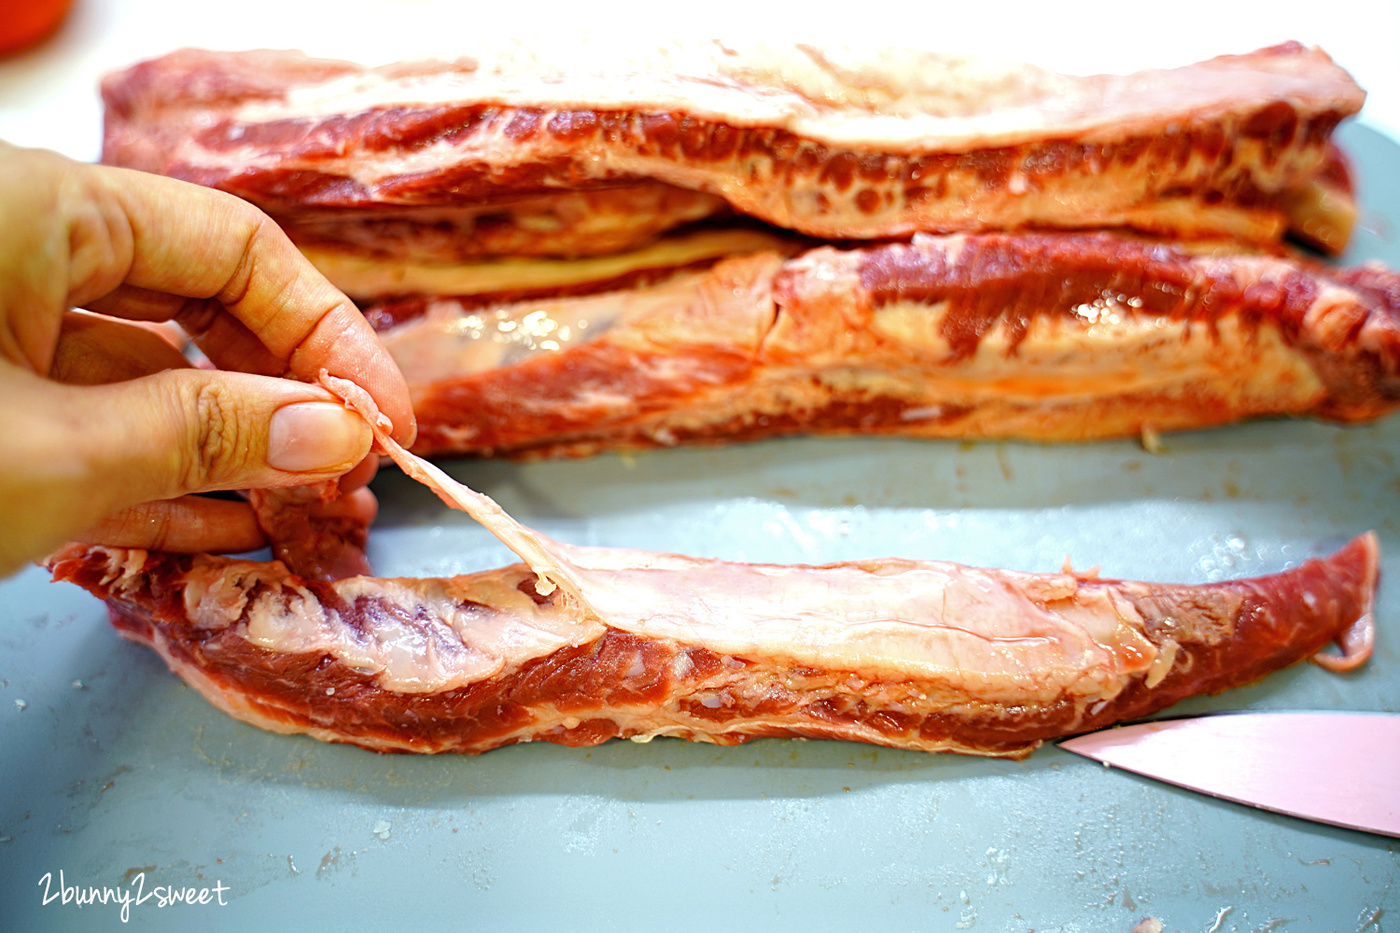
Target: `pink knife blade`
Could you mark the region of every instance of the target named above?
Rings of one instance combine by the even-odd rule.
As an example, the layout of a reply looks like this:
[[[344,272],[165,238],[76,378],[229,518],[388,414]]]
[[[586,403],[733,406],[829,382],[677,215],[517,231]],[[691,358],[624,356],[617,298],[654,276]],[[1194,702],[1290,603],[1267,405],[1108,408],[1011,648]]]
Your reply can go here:
[[[1332,825],[1400,838],[1400,714],[1352,712],[1252,712],[1215,714],[1142,723],[1102,730],[1060,742],[1058,747],[1134,773],[1238,803]]]

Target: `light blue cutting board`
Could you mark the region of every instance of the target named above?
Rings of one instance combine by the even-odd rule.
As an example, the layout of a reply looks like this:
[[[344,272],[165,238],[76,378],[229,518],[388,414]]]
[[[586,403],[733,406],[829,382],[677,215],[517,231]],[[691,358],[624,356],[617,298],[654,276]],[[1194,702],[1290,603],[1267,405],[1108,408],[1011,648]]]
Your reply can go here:
[[[118,930],[119,907],[63,904],[57,880],[149,895],[130,909],[130,929],[276,929],[733,930],[1129,930],[1141,917],[1158,916],[1169,930],[1371,930],[1396,916],[1397,841],[1294,821],[1175,790],[1046,747],[1022,763],[931,755],[839,743],[767,740],[728,750],[670,740],[573,750],[537,744],[471,757],[391,757],[261,732],[227,718],[178,682],[149,651],[117,640],[100,603],[34,569],[0,585],[0,928],[18,930]],[[1400,417],[1354,429],[1304,422],[1270,422],[1167,437],[1165,453],[1149,455],[1133,442],[1064,446],[807,439],[528,466],[460,461],[449,468],[540,530],[572,542],[624,545],[756,561],[822,561],[896,554],[1033,570],[1058,570],[1065,556],[1118,577],[1196,582],[1276,570],[1374,527],[1386,552],[1377,650],[1367,669],[1341,677],[1305,664],[1221,697],[1186,702],[1177,711],[1244,708],[1400,708]],[[480,530],[395,473],[375,482],[384,508],[370,555],[383,575],[437,575],[503,563],[509,558]],[[1348,263],[1376,257],[1400,268],[1400,146],[1361,127],[1342,133],[1361,167],[1364,214]],[[158,907],[155,886],[217,888],[226,905]]]

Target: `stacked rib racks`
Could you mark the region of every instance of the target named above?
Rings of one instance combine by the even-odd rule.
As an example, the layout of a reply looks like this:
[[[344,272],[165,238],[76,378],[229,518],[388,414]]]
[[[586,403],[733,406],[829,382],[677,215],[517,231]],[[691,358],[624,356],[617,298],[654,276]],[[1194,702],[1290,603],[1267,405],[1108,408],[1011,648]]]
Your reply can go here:
[[[1341,250],[1356,212],[1345,162],[1330,136],[1365,95],[1323,52],[1292,44],[1170,70],[1085,78],[925,53],[731,45],[714,41],[590,59],[580,50],[513,47],[474,59],[370,68],[287,53],[177,52],[108,78],[104,160],[225,189],[261,205],[364,311],[409,376],[420,426],[417,452],[554,456],[812,432],[1071,440],[1202,426],[1259,415],[1310,414],[1347,421],[1377,417],[1395,406],[1400,276],[1378,268],[1338,269],[1285,248],[1286,233],[1327,253]],[[1279,576],[1196,587],[1105,581],[1081,574],[1032,575],[890,559],[821,567],[748,566],[632,551],[570,548],[516,525],[391,441],[362,392],[336,383],[403,467],[479,518],[526,560],[508,569],[442,580],[382,580],[368,575],[361,528],[320,529],[306,495],[256,497],[279,560],[263,563],[74,547],[53,558],[53,571],[107,598],[119,631],[151,645],[214,703],[261,726],[384,750],[479,751],[532,738],[580,746],[619,736],[675,735],[727,744],[772,735],[844,738],[912,748],[1020,756],[1044,739],[1151,712],[1193,693],[1218,691],[1310,655],[1337,669],[1362,663],[1370,651],[1377,552],[1371,537]]]

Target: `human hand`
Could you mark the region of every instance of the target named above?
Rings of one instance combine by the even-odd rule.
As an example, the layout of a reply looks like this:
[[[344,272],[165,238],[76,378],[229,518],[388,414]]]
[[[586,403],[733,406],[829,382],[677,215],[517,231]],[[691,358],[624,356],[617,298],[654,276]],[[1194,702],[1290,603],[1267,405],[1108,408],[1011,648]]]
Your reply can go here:
[[[250,550],[265,543],[250,507],[244,502],[191,495],[216,490],[284,487],[341,478],[342,490],[362,486],[373,473],[368,426],[313,383],[322,368],[364,386],[393,422],[397,441],[410,444],[416,430],[405,380],[358,311],[308,263],[265,214],[230,195],[154,175],[74,162],[52,153],[0,144],[0,433],[7,445],[0,472],[0,576],[72,539],[185,552]],[[177,321],[218,369],[193,368],[178,350],[138,322]]]

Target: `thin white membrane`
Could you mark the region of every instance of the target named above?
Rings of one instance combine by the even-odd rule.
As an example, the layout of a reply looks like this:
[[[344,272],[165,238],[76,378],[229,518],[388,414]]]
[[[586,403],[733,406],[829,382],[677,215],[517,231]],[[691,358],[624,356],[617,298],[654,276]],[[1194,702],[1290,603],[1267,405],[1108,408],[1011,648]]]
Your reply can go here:
[[[525,562],[540,579],[536,587],[541,595],[550,595],[556,586],[582,607],[592,611],[583,595],[577,571],[567,566],[562,545],[516,521],[492,499],[463,485],[429,462],[407,451],[391,437],[392,422],[383,414],[367,391],[352,381],[333,376],[323,370],[318,383],[367,420],[379,446],[408,475],[429,488],[450,507],[464,511],[482,525]]]

